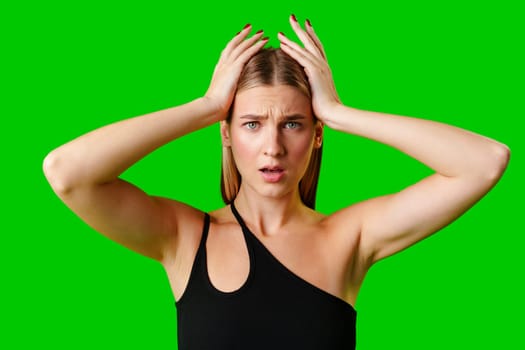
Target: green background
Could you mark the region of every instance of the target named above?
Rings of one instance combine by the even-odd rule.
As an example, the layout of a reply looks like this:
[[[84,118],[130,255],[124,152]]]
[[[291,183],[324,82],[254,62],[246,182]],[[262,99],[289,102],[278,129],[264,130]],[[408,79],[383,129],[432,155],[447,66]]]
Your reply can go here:
[[[56,197],[43,176],[42,161],[50,150],[84,133],[110,123],[188,102],[205,92],[222,48],[248,22],[253,24],[253,32],[262,27],[271,38],[267,46],[278,46],[277,31],[296,39],[288,23],[288,15],[294,12],[301,22],[308,17],[324,44],[341,100],[351,107],[440,121],[486,135],[510,146],[513,157],[500,183],[478,204],[452,224],[412,247],[375,264],[368,273],[356,303],[358,349],[523,349],[523,202],[523,97],[523,12],[512,2],[444,1],[353,1],[273,1],[255,2],[92,2],[25,2],[19,5],[0,4],[2,40],[2,179],[4,200],[1,254],[2,271],[0,347],[4,349],[75,348],[176,349],[176,308],[162,265],[114,243],[87,226]],[[431,173],[427,167],[393,148],[362,138],[326,129],[317,209],[326,214],[364,199],[397,191]],[[153,152],[122,175],[151,194],[173,197],[208,212],[220,207],[220,141],[217,124],[177,140]]]

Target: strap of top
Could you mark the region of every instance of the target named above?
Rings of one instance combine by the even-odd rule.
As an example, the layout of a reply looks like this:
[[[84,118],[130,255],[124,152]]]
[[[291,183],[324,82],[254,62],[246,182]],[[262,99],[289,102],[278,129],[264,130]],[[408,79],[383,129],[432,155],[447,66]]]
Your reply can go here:
[[[206,211],[205,213],[204,224],[203,228],[201,241],[201,245],[204,245],[206,242],[209,229],[210,221],[210,216]]]
[[[246,229],[247,227],[242,218],[235,207],[234,202],[233,200],[230,204],[231,204],[231,208],[232,212],[243,229]]]

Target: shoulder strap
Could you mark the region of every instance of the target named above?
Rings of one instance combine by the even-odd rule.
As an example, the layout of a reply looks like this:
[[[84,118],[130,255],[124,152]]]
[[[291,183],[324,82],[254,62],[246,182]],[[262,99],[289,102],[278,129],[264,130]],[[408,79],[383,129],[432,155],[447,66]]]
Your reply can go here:
[[[200,245],[202,247],[205,243],[206,242],[209,229],[210,221],[210,215],[206,212],[205,212],[203,229],[202,234]]]
[[[235,207],[234,202],[233,200],[231,203],[231,208],[232,212],[234,215],[240,226],[244,229],[246,229],[247,228],[244,222],[244,221],[240,215]]]

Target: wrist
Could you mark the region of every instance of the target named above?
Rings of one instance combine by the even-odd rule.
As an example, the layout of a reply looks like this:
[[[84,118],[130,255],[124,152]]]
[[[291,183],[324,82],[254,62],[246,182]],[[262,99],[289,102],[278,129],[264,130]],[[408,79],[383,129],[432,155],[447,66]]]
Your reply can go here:
[[[224,119],[228,111],[226,110],[225,110],[224,106],[216,101],[216,99],[206,95],[205,95],[200,98],[201,102],[206,105],[206,107],[210,114],[214,114],[216,121],[220,121],[220,120]]]
[[[333,129],[336,129],[338,118],[340,117],[341,113],[346,106],[345,106],[341,103],[334,103],[329,106],[323,109],[323,111],[318,117],[323,123],[325,125]]]

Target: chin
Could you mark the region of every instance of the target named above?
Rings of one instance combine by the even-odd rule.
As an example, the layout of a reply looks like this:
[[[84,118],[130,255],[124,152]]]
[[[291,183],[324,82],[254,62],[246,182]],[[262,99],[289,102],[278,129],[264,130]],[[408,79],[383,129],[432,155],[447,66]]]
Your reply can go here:
[[[270,198],[277,199],[290,195],[293,191],[293,189],[287,186],[283,183],[266,183],[261,186],[256,186],[256,190],[261,196]]]

